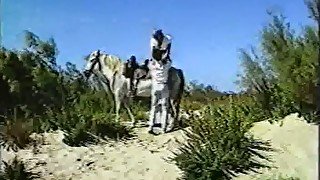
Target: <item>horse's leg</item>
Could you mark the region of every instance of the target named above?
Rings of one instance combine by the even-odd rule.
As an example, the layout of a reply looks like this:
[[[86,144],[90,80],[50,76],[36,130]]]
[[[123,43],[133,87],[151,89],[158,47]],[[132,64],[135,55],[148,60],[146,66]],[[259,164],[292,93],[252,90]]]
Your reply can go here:
[[[169,98],[168,103],[168,113],[167,111],[168,115],[166,121],[167,121],[166,124],[166,132],[171,132],[174,128],[176,120],[175,117],[175,111],[172,100],[170,99],[172,98]]]
[[[115,113],[116,117],[115,118],[116,122],[119,122],[120,114],[121,103],[121,99],[118,92],[117,91],[114,95]]]
[[[182,120],[183,119],[179,118],[180,112],[180,107],[181,101],[183,94],[185,86],[185,81],[184,76],[182,70],[181,70],[179,71],[178,72],[178,78],[180,79],[178,91],[178,94],[174,102],[175,106],[176,114],[175,112],[175,117],[178,122],[179,122],[179,125],[182,129],[183,124]]]
[[[124,107],[125,107],[129,116],[131,120],[131,121],[133,128],[136,124],[135,118],[132,112],[132,110],[129,105],[127,98],[124,103]]]
[[[176,117],[176,113],[177,113],[175,106],[174,100],[171,100],[170,98],[170,113],[171,111],[173,115],[171,116]]]
[[[180,113],[180,103],[181,103],[180,99],[176,101],[175,106],[175,112],[176,110],[175,117],[176,121],[178,121],[178,125],[182,128],[183,124],[182,119],[179,117]]]
[[[115,106],[116,108],[115,101],[115,96],[111,88],[110,81],[105,78],[104,80],[106,80],[101,82],[100,80],[99,83],[101,84],[105,91],[109,99],[110,103],[113,103],[114,107],[113,105],[113,111],[115,111]]]
[[[113,106],[111,110],[114,112],[117,112],[115,111],[116,107],[116,103],[115,96],[111,91],[109,94],[108,92],[108,96],[111,104],[113,103]]]

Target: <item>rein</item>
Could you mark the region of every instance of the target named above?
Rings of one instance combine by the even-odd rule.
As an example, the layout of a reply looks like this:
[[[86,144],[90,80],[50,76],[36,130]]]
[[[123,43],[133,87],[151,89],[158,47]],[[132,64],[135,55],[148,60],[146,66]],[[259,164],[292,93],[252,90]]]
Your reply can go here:
[[[96,64],[98,64],[98,70],[101,71],[102,70],[102,66],[100,60],[100,53],[98,53],[98,55],[94,58],[96,59],[91,60],[92,62],[91,68],[87,71],[92,74],[93,73],[94,74],[93,70]]]

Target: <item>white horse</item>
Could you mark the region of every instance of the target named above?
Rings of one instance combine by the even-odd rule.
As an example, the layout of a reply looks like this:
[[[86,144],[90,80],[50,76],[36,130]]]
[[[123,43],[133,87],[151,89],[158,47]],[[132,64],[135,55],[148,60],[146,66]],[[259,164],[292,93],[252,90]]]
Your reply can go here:
[[[122,102],[126,109],[133,125],[134,126],[136,122],[129,104],[130,97],[128,96],[130,88],[130,80],[123,75],[125,64],[125,62],[123,62],[117,57],[113,55],[102,53],[98,50],[91,53],[88,57],[84,73],[87,78],[94,74],[102,79],[105,84],[104,88],[111,96],[113,100],[115,108],[116,120],[118,121],[119,117],[119,113]],[[169,77],[168,81],[170,97],[170,105],[173,112],[173,117],[175,121],[179,119],[180,104],[182,96],[184,90],[185,82],[184,76],[182,70],[172,67],[169,72]],[[146,79],[144,80],[140,80],[137,87],[136,97],[151,97],[151,79]]]

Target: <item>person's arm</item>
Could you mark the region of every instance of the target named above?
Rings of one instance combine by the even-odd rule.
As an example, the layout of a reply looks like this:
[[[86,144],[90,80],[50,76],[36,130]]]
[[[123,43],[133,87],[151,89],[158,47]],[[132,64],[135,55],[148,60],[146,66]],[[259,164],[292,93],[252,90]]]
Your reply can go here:
[[[150,41],[151,53],[151,57],[154,58],[153,56],[154,48],[155,50],[158,44],[157,41],[153,38],[152,37]]]
[[[166,50],[164,56],[163,54],[163,59],[169,58],[168,57],[170,54],[171,47],[171,43],[169,44],[168,45],[168,46]]]
[[[171,41],[168,45],[167,52],[168,55],[170,55],[171,49]]]
[[[172,37],[168,35],[165,35],[165,40],[167,44],[166,52],[163,57],[164,59],[168,57],[170,55],[171,51],[171,49]]]

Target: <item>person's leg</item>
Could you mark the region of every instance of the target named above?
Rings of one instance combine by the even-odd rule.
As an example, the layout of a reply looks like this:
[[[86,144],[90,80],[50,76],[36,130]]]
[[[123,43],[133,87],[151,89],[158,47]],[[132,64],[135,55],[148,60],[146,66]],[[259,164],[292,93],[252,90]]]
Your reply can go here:
[[[173,130],[175,123],[175,116],[171,113],[173,113],[172,108],[175,108],[173,107],[172,107],[172,103],[169,101],[171,101],[169,97],[168,99],[168,103],[169,103],[167,107],[167,112],[168,110],[166,121],[166,127],[165,132],[169,132]]]
[[[133,83],[133,86],[131,92],[131,96],[136,96],[138,84],[140,79],[138,78],[134,80],[136,81]]]
[[[130,90],[132,91],[134,86],[133,81],[133,77],[130,77]]]
[[[158,127],[161,124],[160,119],[161,111],[160,107],[161,108],[160,104],[161,100],[161,92],[158,90],[159,88],[156,83],[153,82],[152,86],[151,95],[151,106],[149,120],[149,127],[151,131],[152,131]]]
[[[129,97],[132,96],[133,91],[134,87],[134,81],[133,83],[134,79],[134,76],[131,74],[129,77],[129,88],[128,95]]]
[[[167,126],[167,124],[168,114],[171,113],[167,110],[169,110],[169,92],[167,84],[165,84],[163,89],[161,93],[161,118],[162,130],[165,131]]]
[[[161,90],[160,92],[159,90],[154,93],[156,100],[154,106],[154,116],[152,130],[154,134],[159,134],[163,133],[161,117],[162,111],[161,106],[162,108],[161,104],[162,100],[161,94]]]
[[[153,91],[152,89],[151,91],[151,105],[149,115],[149,131],[152,131],[153,126],[155,117],[156,100],[156,97],[154,92]]]

